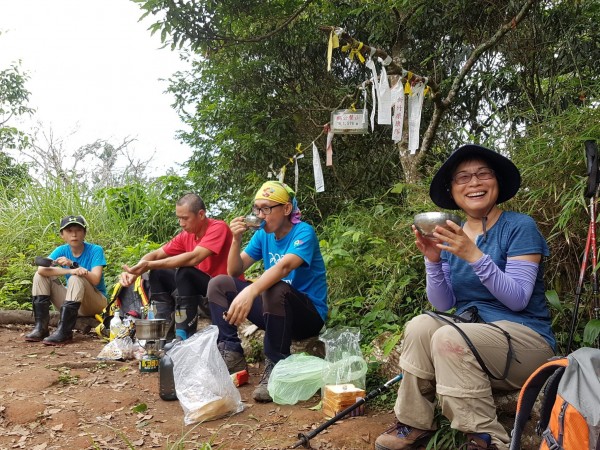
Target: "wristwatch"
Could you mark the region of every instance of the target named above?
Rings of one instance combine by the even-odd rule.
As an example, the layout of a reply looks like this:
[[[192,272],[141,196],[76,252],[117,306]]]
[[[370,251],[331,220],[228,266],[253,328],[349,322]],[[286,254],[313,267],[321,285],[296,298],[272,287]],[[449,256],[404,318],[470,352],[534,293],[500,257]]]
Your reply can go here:
[[[68,267],[71,269],[75,269],[79,267],[79,264],[76,262],[72,262],[72,264]]]

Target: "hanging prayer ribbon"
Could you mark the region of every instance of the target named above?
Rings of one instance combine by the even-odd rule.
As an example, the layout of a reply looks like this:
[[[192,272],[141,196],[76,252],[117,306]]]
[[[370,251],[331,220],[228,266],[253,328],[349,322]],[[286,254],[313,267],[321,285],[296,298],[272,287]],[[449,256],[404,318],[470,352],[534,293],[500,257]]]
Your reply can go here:
[[[411,154],[415,154],[419,146],[419,138],[421,114],[424,96],[423,93],[427,80],[425,77],[425,81],[417,81],[412,87],[412,91],[408,98],[408,117],[409,137],[408,148]]]
[[[413,73],[409,71],[406,76],[407,80],[404,89],[404,93],[408,95],[411,93],[411,82],[410,82],[413,76]]]
[[[375,65],[372,59],[369,59],[366,63],[366,67],[370,69],[372,74],[371,80],[372,90],[371,88],[372,94],[372,103],[373,101],[371,116],[370,115],[371,130],[374,131],[375,118],[375,114],[377,107],[377,79],[378,79]]]
[[[334,134],[329,124],[324,125],[324,130],[326,133],[327,138],[326,139],[326,166],[332,166],[333,164],[332,158],[333,154],[332,142]]]
[[[365,62],[365,58],[360,51],[364,45],[361,41],[357,44],[347,44],[343,46],[342,46],[341,50],[345,52],[350,52],[348,56],[350,60],[352,60],[356,57],[360,62],[364,64]]]
[[[365,83],[364,81],[362,85],[363,95],[363,123],[366,123],[368,115],[367,100],[367,91],[365,87]]]
[[[388,55],[387,55],[385,59],[386,60],[381,60],[381,62],[383,65],[384,66],[388,66],[392,61],[392,57]]]
[[[339,39],[337,35],[334,31],[333,28],[330,33],[329,38],[327,54],[327,72],[331,71],[331,67],[332,53],[334,48],[338,48],[339,46]]]
[[[298,159],[304,158],[304,154],[298,154],[293,157],[294,161],[295,187],[294,192],[298,192],[299,172],[298,163]]]
[[[325,191],[323,174],[321,165],[320,158],[317,147],[314,141],[312,142],[313,164],[313,169],[315,184],[315,188],[316,192],[323,192]]]
[[[279,172],[278,177],[277,177],[279,182],[282,183],[284,182],[286,170],[286,165],[282,166]]]
[[[391,124],[391,91],[385,65],[383,65],[380,74],[378,88],[378,106],[377,123],[380,124],[387,125]],[[383,63],[380,57],[379,61]]]
[[[402,81],[399,79],[392,89],[392,94],[391,94],[394,111],[392,122],[392,138],[395,143],[399,142],[402,138],[404,115],[405,96]]]

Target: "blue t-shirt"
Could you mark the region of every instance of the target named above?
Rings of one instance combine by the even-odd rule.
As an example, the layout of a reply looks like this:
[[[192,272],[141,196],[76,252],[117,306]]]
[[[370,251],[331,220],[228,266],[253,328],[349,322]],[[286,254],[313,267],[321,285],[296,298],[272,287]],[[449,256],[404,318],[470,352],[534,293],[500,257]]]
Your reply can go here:
[[[325,266],[319,246],[319,242],[313,227],[306,223],[301,222],[294,225],[289,233],[280,240],[275,239],[275,233],[267,233],[262,229],[257,230],[244,250],[253,260],[258,261],[262,259],[266,271],[287,254],[293,254],[299,256],[304,262],[296,269],[292,270],[288,276],[281,280],[290,284],[298,291],[308,296],[325,322],[328,310],[327,301],[327,288]]]
[[[472,306],[476,306],[482,319],[487,322],[506,320],[522,324],[532,329],[544,337],[551,347],[555,349],[556,342],[551,328],[550,314],[546,303],[543,276],[543,257],[540,264],[532,295],[526,308],[521,311],[512,311],[495,298],[482,283],[469,264],[462,259],[446,251],[442,251],[441,257],[443,262],[449,263],[452,288],[456,299],[457,314]],[[501,213],[498,220],[487,232],[487,239],[483,241],[483,235],[477,236],[476,245],[484,254],[488,254],[501,271],[505,271],[507,258],[517,256],[529,254],[540,254],[544,257],[549,255],[547,243],[539,231],[536,224],[532,218],[523,214],[505,211]]]
[[[106,261],[104,252],[102,247],[98,245],[84,242],[84,249],[81,255],[76,258],[72,253],[71,248],[68,244],[62,245],[53,250],[49,257],[52,259],[56,259],[62,256],[67,258],[72,261],[78,263],[80,267],[82,267],[90,271],[95,267],[99,266],[106,267]],[[95,287],[106,297],[106,287],[104,277],[104,273],[103,271],[99,283]],[[67,281],[71,275],[67,273],[66,277]]]

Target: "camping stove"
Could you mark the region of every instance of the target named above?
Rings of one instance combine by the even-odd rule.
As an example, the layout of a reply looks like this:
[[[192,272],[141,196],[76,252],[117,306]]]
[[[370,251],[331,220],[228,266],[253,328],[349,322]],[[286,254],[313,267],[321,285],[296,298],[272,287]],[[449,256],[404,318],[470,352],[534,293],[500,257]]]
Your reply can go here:
[[[161,351],[164,346],[166,334],[168,330],[168,323],[166,319],[136,319],[135,324],[136,336],[139,341],[144,341],[145,354],[140,361],[140,372],[146,373],[159,371],[160,355]]]

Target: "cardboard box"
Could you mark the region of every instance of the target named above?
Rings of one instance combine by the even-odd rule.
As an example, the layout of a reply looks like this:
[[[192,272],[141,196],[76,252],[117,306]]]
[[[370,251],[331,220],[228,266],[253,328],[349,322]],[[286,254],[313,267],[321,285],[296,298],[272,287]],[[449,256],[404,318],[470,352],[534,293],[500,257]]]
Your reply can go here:
[[[364,398],[366,394],[364,390],[356,387],[352,384],[342,384],[338,385],[327,385],[324,387],[323,402],[323,411],[325,416],[330,418],[333,417],[345,409],[355,404],[359,399]],[[349,417],[364,415],[364,404],[349,413]]]

